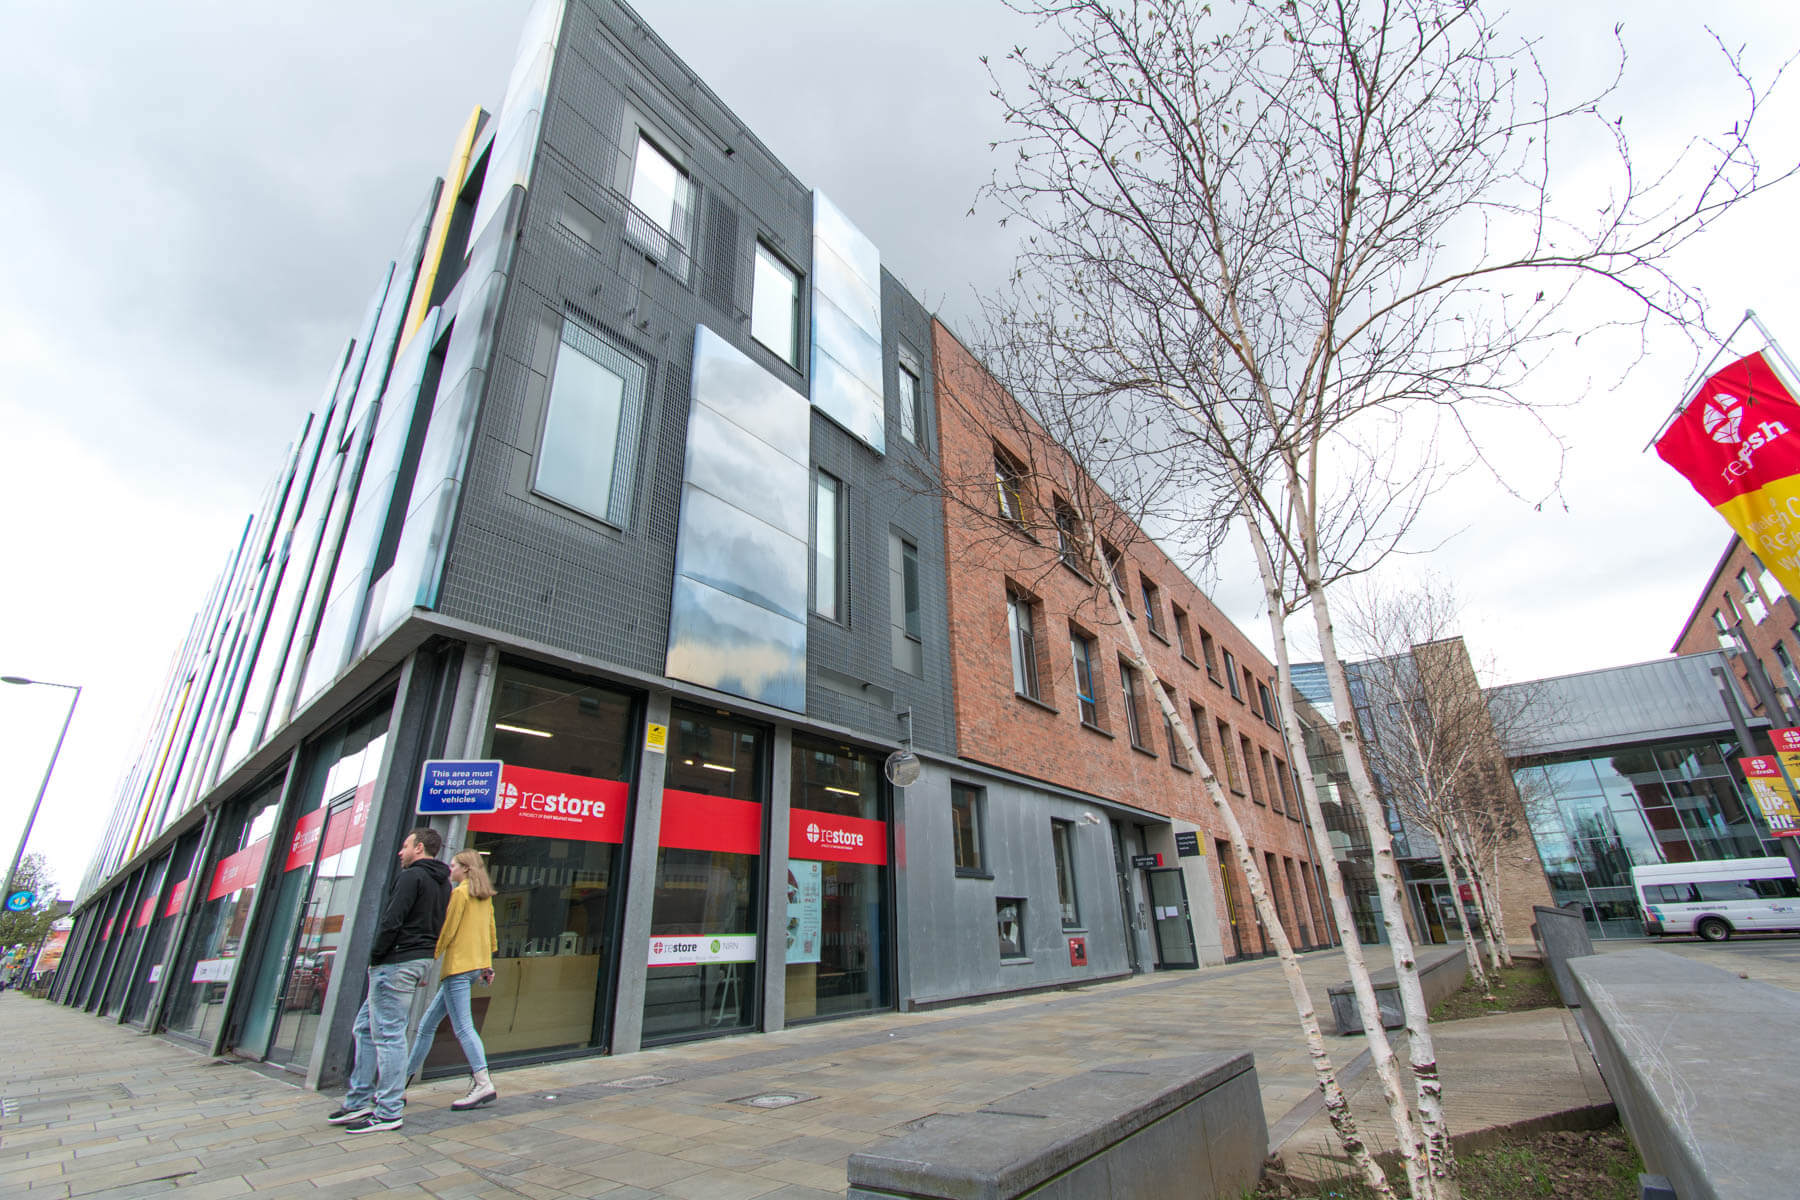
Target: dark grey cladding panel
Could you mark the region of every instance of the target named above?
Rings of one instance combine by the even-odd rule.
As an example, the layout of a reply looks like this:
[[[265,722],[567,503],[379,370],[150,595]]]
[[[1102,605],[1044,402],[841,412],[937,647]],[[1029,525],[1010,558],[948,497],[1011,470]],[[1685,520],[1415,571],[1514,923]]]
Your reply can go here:
[[[1506,749],[1513,756],[1567,752],[1583,748],[1728,731],[1731,724],[1712,668],[1730,669],[1722,653],[1707,652],[1510,685],[1489,689],[1490,706],[1510,711],[1524,703],[1545,716],[1516,723],[1526,731],[1526,737]]]

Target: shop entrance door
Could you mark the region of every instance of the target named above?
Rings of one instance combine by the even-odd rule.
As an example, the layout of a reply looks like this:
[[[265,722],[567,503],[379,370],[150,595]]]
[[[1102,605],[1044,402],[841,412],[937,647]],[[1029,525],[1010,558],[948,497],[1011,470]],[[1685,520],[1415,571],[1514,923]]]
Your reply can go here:
[[[1197,950],[1192,932],[1185,886],[1180,868],[1146,869],[1153,912],[1160,969],[1198,968]]]
[[[1129,965],[1134,974],[1142,971],[1136,936],[1136,924],[1134,918],[1137,910],[1133,895],[1128,859],[1134,848],[1127,844],[1126,826],[1115,819],[1112,824],[1116,880],[1119,893],[1124,939]]]

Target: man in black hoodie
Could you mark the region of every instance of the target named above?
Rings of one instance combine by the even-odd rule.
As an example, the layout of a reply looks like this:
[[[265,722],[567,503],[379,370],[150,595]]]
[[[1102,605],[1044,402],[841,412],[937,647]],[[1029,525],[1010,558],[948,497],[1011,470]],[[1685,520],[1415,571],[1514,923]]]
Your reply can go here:
[[[422,826],[409,833],[398,854],[402,868],[386,901],[371,951],[367,994],[354,1023],[355,1060],[344,1103],[326,1119],[353,1134],[400,1129],[405,1087],[406,1031],[410,995],[430,970],[451,892],[448,867],[436,857],[443,845],[439,832]]]

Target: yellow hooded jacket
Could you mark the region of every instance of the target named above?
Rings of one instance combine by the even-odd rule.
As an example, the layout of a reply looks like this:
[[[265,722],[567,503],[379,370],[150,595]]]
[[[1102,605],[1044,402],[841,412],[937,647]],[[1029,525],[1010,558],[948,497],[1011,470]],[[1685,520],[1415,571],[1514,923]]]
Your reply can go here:
[[[443,957],[442,975],[446,977],[491,967],[493,953],[497,948],[497,934],[492,899],[474,899],[469,896],[467,882],[457,884],[452,892],[436,947],[437,955]]]

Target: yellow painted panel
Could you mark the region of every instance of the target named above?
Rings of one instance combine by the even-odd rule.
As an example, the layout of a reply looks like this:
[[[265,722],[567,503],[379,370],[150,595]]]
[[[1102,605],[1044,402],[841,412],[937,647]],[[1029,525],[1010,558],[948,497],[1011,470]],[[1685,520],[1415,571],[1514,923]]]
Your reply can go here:
[[[430,307],[430,300],[441,265],[450,224],[468,167],[474,143],[486,114],[478,104],[472,111],[457,141],[427,236],[424,254],[395,355],[404,349],[421,324]]]

